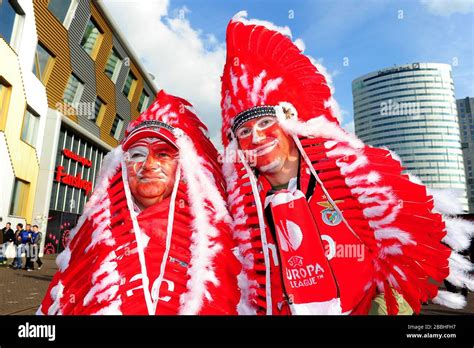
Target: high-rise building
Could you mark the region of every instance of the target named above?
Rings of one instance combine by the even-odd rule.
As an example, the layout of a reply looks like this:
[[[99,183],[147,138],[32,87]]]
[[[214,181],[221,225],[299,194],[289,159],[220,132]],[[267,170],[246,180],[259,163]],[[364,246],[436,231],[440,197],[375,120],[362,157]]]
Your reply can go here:
[[[468,202],[463,157],[452,75],[450,65],[433,63],[412,63],[378,70],[355,79],[352,84],[355,131],[357,136],[368,144],[378,147],[384,146],[397,153],[408,172],[417,175],[428,187],[458,190],[464,211],[468,212]]]
[[[459,121],[461,133],[462,146],[464,157],[464,161],[467,184],[468,197],[469,201],[470,213],[474,213],[474,169],[473,171],[474,163],[474,98],[470,97],[456,100],[459,118]]]
[[[152,79],[100,0],[19,0],[0,2],[0,159],[2,163],[0,192],[3,198],[0,202],[0,219],[4,221],[37,223],[45,234],[45,253],[57,253],[63,249],[69,231],[76,223],[93,188],[104,156],[122,140],[127,125],[151,104],[157,89]]]

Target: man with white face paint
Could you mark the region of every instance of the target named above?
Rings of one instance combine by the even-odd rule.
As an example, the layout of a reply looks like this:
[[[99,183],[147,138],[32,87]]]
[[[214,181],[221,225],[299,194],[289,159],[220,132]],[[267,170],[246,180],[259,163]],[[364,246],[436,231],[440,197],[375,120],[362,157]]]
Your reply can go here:
[[[385,314],[409,314],[420,311],[422,303],[429,299],[456,308],[462,306],[463,299],[442,292],[430,281],[453,277],[457,283],[474,284],[468,273],[469,266],[461,266],[457,254],[444,244],[446,233],[451,234],[448,239],[455,240],[459,232],[446,228],[442,216],[433,210],[433,201],[422,184],[414,182],[404,173],[401,164],[389,151],[370,147],[340,127],[337,112],[328,82],[321,69],[315,66],[286,35],[258,20],[246,20],[244,10],[231,20],[226,32],[227,56],[222,79],[221,102],[223,122],[222,135],[225,162],[222,170],[226,178],[230,210],[234,218],[233,233],[238,243],[243,270],[238,280],[242,290],[239,312],[243,314],[292,315],[305,314],[368,314],[374,302],[386,304]]]
[[[178,162],[178,151],[174,146],[158,138],[144,138],[131,146],[125,154],[129,184],[132,195],[134,198],[137,208],[142,209],[160,202],[164,199],[171,195],[175,183],[175,179]]]
[[[103,163],[96,187],[77,225],[71,232],[71,239],[65,251],[58,256],[59,269],[52,282],[38,313],[45,314],[147,314],[151,315],[198,314],[236,314],[238,300],[237,275],[241,268],[232,251],[233,245],[230,229],[230,219],[224,199],[224,181],[217,158],[217,152],[205,133],[206,127],[193,112],[189,103],[183,99],[169,95],[161,91],[150,107],[128,126],[122,143],[107,156]]]

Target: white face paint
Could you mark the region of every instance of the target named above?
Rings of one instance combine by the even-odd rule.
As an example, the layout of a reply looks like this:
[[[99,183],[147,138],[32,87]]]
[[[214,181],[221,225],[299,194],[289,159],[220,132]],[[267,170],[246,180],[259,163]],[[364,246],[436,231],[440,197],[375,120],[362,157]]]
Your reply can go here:
[[[126,154],[126,160],[128,160],[132,162],[144,162],[146,159],[149,153],[148,147],[142,146],[137,146],[129,149]]]
[[[259,171],[263,173],[272,173],[273,171],[280,170],[281,164],[282,161],[279,159],[277,159],[272,162],[266,165],[260,167]]]

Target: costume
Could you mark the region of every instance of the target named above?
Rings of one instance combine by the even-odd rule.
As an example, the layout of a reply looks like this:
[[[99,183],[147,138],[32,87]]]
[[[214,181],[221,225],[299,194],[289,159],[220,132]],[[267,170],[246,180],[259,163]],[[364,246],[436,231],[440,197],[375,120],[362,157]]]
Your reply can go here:
[[[441,282],[446,278],[474,289],[474,283],[469,274],[472,265],[443,243],[456,238],[448,236],[442,216],[434,211],[433,200],[424,186],[402,173],[403,167],[395,155],[387,150],[368,146],[339,126],[336,107],[326,77],[287,36],[256,22],[237,16],[229,24],[227,30],[227,56],[222,79],[222,137],[225,150],[223,171],[227,181],[229,207],[234,220],[234,238],[238,241],[243,270],[239,277],[239,285],[242,291],[239,312],[245,314],[368,314],[373,297],[383,292],[389,314],[397,314],[398,306],[393,290],[401,294],[417,314],[422,303],[431,300],[457,308],[463,305],[464,298],[441,291],[430,280]],[[282,143],[272,125],[272,117],[294,143],[299,155],[297,175],[283,188],[273,187],[259,170],[258,161]],[[258,131],[267,131],[273,140],[247,153],[242,150],[243,142],[255,143]],[[260,171],[271,169],[277,162],[269,159]],[[245,123],[257,128],[238,133]],[[472,227],[463,224],[466,234],[472,234]],[[251,123],[261,118],[266,118],[263,124]]]
[[[241,267],[231,250],[233,246],[229,225],[230,219],[224,200],[224,182],[217,159],[217,152],[205,133],[207,129],[192,110],[192,106],[185,100],[160,91],[151,106],[128,126],[122,143],[105,157],[95,189],[70,237],[67,247],[57,258],[59,268],[38,311],[41,314],[234,314],[239,296],[235,279]],[[156,152],[156,159],[177,160],[170,182],[169,193],[157,203],[140,206],[131,175],[134,165],[140,161],[140,151],[147,150],[148,143],[172,149],[176,152],[176,158],[172,158],[165,152]],[[171,173],[160,172],[157,180],[147,171],[140,179],[146,184],[153,181],[148,190],[155,190],[159,179]],[[144,166],[154,162],[148,153]]]

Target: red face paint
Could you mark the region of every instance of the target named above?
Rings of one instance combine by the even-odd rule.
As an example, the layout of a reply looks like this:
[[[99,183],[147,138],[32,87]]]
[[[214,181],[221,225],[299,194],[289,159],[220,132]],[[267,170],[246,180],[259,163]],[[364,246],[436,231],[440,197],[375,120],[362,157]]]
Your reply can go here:
[[[279,171],[289,157],[295,146],[293,140],[283,130],[278,123],[277,118],[270,116],[262,116],[262,117],[250,120],[246,122],[235,132],[241,149],[249,152],[250,156],[256,158],[256,163],[255,167],[262,173]]]
[[[138,141],[129,148],[126,153],[126,164],[128,176],[128,181],[132,195],[140,208],[145,208],[161,201],[171,194],[175,181],[175,176],[178,163],[177,157],[178,153],[177,149],[168,143],[155,138],[146,138]]]

